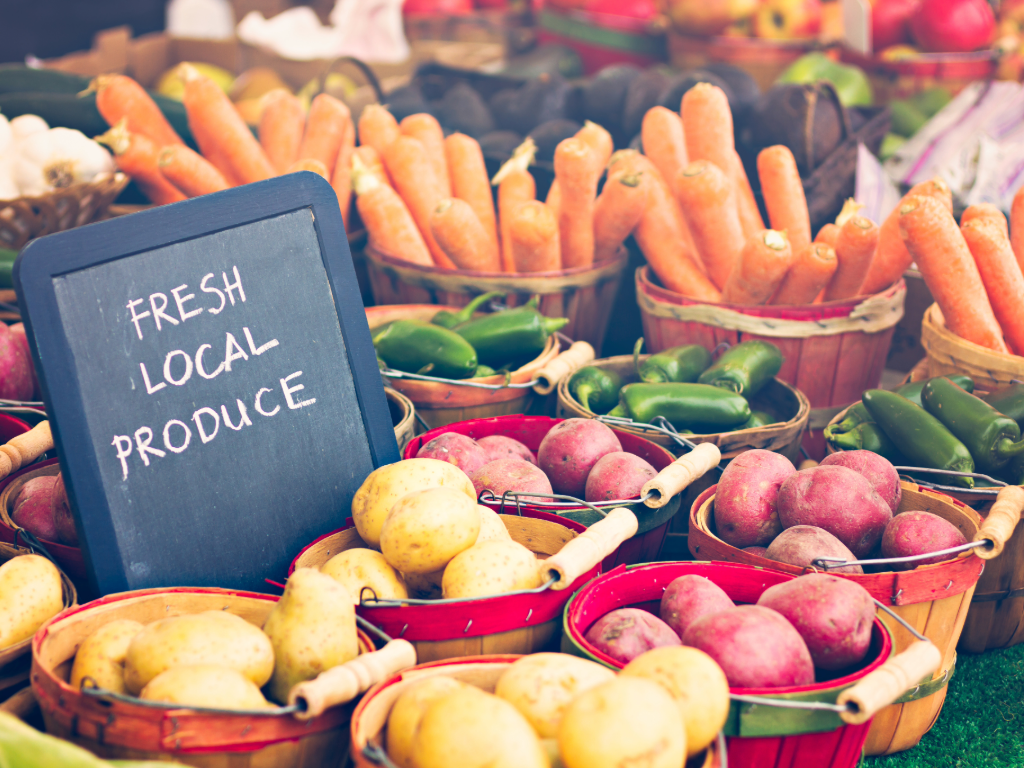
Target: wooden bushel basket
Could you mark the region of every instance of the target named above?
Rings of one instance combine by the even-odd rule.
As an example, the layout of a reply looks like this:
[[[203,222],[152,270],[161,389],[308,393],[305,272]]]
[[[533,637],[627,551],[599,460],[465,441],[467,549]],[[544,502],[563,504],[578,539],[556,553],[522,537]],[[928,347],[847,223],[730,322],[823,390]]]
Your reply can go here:
[[[699,344],[711,350],[721,342],[735,343],[759,338],[778,346],[784,358],[778,377],[806,394],[812,409],[804,445],[813,458],[824,456],[824,439],[821,433],[838,408],[858,400],[864,390],[878,387],[895,327],[903,315],[906,286],[902,279],[879,294],[819,304],[782,306],[707,305],[670,291],[657,284],[647,265],[636,272],[636,289],[648,350],[653,353],[682,344]]]
[[[986,562],[977,549],[941,563],[917,567],[912,570],[862,574],[834,574],[861,584],[875,599],[889,606],[935,645],[942,654],[942,663],[931,679],[910,696],[883,710],[875,718],[864,749],[868,755],[888,754],[912,748],[934,724],[945,700],[948,680],[955,668],[956,649],[978,579]],[[771,560],[733,547],[716,536],[713,513],[716,485],[703,492],[691,508],[689,547],[695,558],[753,565],[795,575],[804,573],[805,569]],[[990,538],[988,530],[980,532],[982,520],[970,507],[952,498],[907,482],[902,482],[902,498],[897,512],[921,510],[940,516],[957,527],[970,542],[983,533]],[[896,652],[903,652],[914,638],[888,616],[879,615],[891,631]]]
[[[599,352],[606,332],[617,290],[629,258],[623,248],[618,260],[584,267],[548,272],[523,274],[481,272],[422,266],[384,255],[368,244],[365,250],[368,272],[375,303],[381,305],[408,304],[431,304],[463,307],[477,295],[492,291],[507,292],[509,307],[524,304],[533,296],[540,295],[539,312],[548,317],[566,317],[570,321],[561,331],[571,339],[587,341]]]
[[[387,386],[385,392],[394,425],[394,430],[397,443],[400,449],[415,435],[415,407],[411,400],[400,392]]]
[[[448,676],[491,693],[502,675],[521,655],[490,655],[454,659],[418,665],[376,685],[367,692],[353,713],[351,724],[351,755],[356,768],[380,768],[384,762],[378,758],[385,749],[385,729],[388,717],[397,698],[410,686],[426,679],[439,676]],[[684,768],[719,768],[722,764],[714,743],[711,748],[687,762]]]
[[[278,598],[272,595],[207,588],[145,589],[108,596],[63,613],[41,628],[33,639],[32,687],[40,706],[47,732],[78,744],[104,759],[173,760],[201,768],[332,768],[343,765],[348,743],[348,724],[354,704],[334,707],[306,722],[287,714],[225,714],[197,711],[184,706],[176,709],[158,708],[116,700],[103,700],[74,689],[67,683],[76,651],[87,636],[111,620],[132,619],[144,624],[165,618],[210,610],[225,610],[261,627]],[[360,631],[360,652],[367,653],[375,650],[371,640]]]
[[[1009,386],[1016,381],[1024,380],[1024,357],[999,353],[968,341],[954,334],[946,327],[943,315],[938,305],[933,303],[925,313],[921,329],[921,343],[926,353],[926,378],[954,374],[966,374],[974,380],[976,388],[991,391]]]
[[[802,768],[853,768],[859,764],[868,734],[873,707],[869,707],[854,721],[835,712],[777,708],[734,701],[725,728],[729,768],[760,768],[764,766],[792,766]],[[664,588],[677,577],[689,574],[705,577],[722,588],[735,603],[754,603],[767,588],[795,577],[787,573],[727,563],[669,562],[619,568],[591,582],[576,594],[565,610],[563,650],[620,670],[623,664],[600,651],[585,639],[585,634],[596,621],[612,610],[629,606],[644,609],[657,615]],[[858,701],[890,702],[904,691],[888,689],[888,696],[863,695],[864,687],[874,687],[878,676],[867,677],[881,668],[903,667],[905,660],[890,657],[894,646],[888,627],[876,616],[868,655],[855,671],[843,670],[837,678],[802,686],[755,689],[731,688],[729,693],[795,702],[808,701],[842,704],[849,695]],[[926,647],[934,665],[935,649],[922,642],[914,650]]]

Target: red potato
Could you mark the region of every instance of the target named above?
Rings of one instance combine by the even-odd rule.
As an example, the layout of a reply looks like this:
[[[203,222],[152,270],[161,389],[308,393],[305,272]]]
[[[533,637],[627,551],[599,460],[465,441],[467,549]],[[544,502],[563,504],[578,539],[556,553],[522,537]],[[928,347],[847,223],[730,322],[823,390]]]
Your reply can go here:
[[[477,444],[487,452],[488,462],[506,458],[519,458],[532,464],[536,465],[537,462],[529,448],[521,442],[503,435],[494,435],[477,439]]]
[[[586,479],[585,492],[585,500],[589,502],[633,499],[638,496],[643,485],[658,474],[654,467],[641,457],[625,452],[614,452],[602,456],[594,465]]]
[[[663,594],[659,612],[661,617],[681,638],[692,623],[703,616],[735,607],[734,603],[718,585],[706,578],[692,574],[679,577],[670,582]]]
[[[779,490],[785,480],[795,474],[797,470],[789,459],[771,451],[757,449],[744,452],[731,461],[722,473],[716,492],[714,507],[714,518],[718,536],[734,547],[765,546],[775,538],[782,529],[778,513],[777,500]]]
[[[764,555],[768,559],[801,567],[814,567],[813,562],[816,558],[823,557],[841,558],[849,562],[856,559],[848,547],[832,534],[819,527],[807,525],[797,525],[783,531],[769,546]],[[863,568],[857,564],[834,569],[833,573],[863,574]]]
[[[588,419],[567,419],[551,429],[541,442],[538,452],[538,464],[550,480],[555,493],[569,495],[579,498],[584,497],[587,477],[599,459],[610,453],[622,451],[621,443],[611,429],[599,421]]]
[[[808,525],[820,527],[833,534],[859,558],[867,556],[878,544],[886,526],[892,518],[892,508],[874,489],[868,479],[845,466],[816,466],[799,472],[783,482],[778,495],[778,514],[783,527],[787,528],[797,525]]]
[[[882,539],[882,555],[886,558],[896,558],[920,555],[951,548],[965,544],[967,540],[960,530],[946,520],[929,512],[919,511],[908,511],[896,515],[886,527]],[[891,570],[910,570],[918,566],[936,563],[952,559],[956,555],[947,555],[904,564],[891,565]]]
[[[51,499],[51,510],[60,542],[69,546],[78,546],[78,536],[73,515],[71,510],[62,473],[58,473],[53,488]]]
[[[445,461],[459,467],[469,476],[489,462],[488,453],[470,437],[454,432],[447,432],[433,439],[421,447],[417,453],[415,458],[427,458]]]
[[[585,639],[601,651],[619,662],[626,664],[647,651],[658,647],[682,645],[679,636],[663,621],[649,612],[635,608],[623,608],[612,611],[599,619],[585,634]]]
[[[718,663],[725,673],[731,688],[769,688],[807,685],[814,682],[814,667],[807,645],[789,621],[776,611],[762,606],[742,605],[702,617],[690,625],[683,637],[683,644],[704,651]]]
[[[827,457],[820,462],[820,466],[828,466],[837,465],[849,468],[865,477],[875,490],[890,507],[893,513],[896,514],[902,497],[902,491],[899,476],[892,464],[885,458],[871,451],[864,450],[840,451]]]
[[[762,546],[753,546],[749,547],[742,548],[742,551],[763,557],[767,557],[767,553],[768,549]]]
[[[7,325],[0,323],[0,398],[23,401],[31,400],[34,388],[31,359],[26,348],[20,343],[18,334],[12,332]]]
[[[43,476],[30,479],[22,486],[14,500],[11,517],[14,523],[38,538],[53,542],[61,541],[51,507],[56,476]]]
[[[761,595],[756,604],[777,611],[790,622],[806,643],[815,667],[825,670],[839,670],[861,662],[868,652],[876,608],[870,594],[858,584],[850,580],[828,574],[814,573],[772,586]]]
[[[508,491],[552,494],[552,486],[547,476],[536,466],[518,458],[507,458],[489,462],[469,475],[479,499],[482,490],[488,489],[498,498]]]
[[[24,325],[23,323],[17,323],[10,326],[10,331],[12,336],[22,350],[27,361],[31,377],[33,392],[32,397],[38,397],[39,389],[37,376],[34,367]]]

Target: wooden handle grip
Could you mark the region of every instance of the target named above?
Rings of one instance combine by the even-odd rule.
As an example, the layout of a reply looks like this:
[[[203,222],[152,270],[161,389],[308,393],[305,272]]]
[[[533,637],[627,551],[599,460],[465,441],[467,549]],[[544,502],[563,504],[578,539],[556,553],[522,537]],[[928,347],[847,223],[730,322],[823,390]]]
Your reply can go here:
[[[1002,552],[1006,543],[1012,535],[1021,517],[1022,510],[1024,510],[1024,488],[1017,486],[1007,486],[1000,490],[992,507],[973,540],[978,541],[987,540],[991,542],[991,547],[979,547],[974,550],[979,557],[986,560],[995,558]]]
[[[942,656],[937,647],[930,642],[915,641],[903,652],[891,658],[880,667],[840,694],[836,703],[842,706],[853,704],[857,708],[841,713],[840,717],[848,724],[859,724],[867,722],[880,710],[890,704],[924,680],[931,677],[941,664]]]
[[[542,583],[554,575],[558,579],[551,587],[555,590],[563,590],[569,588],[576,579],[587,572],[615,550],[624,541],[635,535],[638,529],[638,520],[635,514],[629,510],[621,507],[614,509],[603,519],[591,526],[584,532],[564,545],[559,552],[540,563],[542,574]]]
[[[650,492],[655,493],[643,503],[652,508],[660,508],[666,505],[674,495],[679,493],[700,477],[718,465],[721,459],[721,453],[716,445],[709,443],[702,443],[689,453],[676,460],[641,488],[641,497]]]
[[[534,391],[542,395],[550,394],[562,379],[595,359],[595,352],[593,347],[585,341],[576,341],[566,350],[558,355],[537,372],[536,377],[540,382],[534,386]]]
[[[395,639],[390,641],[380,650],[361,655],[351,661],[321,673],[317,678],[295,685],[289,693],[287,704],[305,706],[293,715],[300,720],[313,719],[332,706],[347,703],[376,684],[407,668],[414,666],[417,662],[415,647],[406,640]]]
[[[49,421],[42,421],[28,432],[14,437],[7,443],[0,446],[0,479],[5,478],[25,465],[29,464],[54,447]]]

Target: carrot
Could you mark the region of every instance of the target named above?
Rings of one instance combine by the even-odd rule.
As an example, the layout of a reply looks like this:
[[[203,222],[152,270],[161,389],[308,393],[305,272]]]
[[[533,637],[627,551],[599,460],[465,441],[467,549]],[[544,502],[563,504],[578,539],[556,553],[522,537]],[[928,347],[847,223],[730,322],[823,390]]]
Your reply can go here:
[[[744,235],[748,238],[764,229],[764,224],[742,163],[735,149],[732,115],[725,93],[719,87],[704,83],[699,83],[684,94],[681,109],[688,159],[692,162],[698,160],[708,160],[728,174],[735,187],[738,212]]]
[[[823,243],[835,248],[838,242],[838,238],[841,231],[840,227],[833,223],[826,223],[819,231],[814,240],[815,243]]]
[[[488,272],[501,272],[500,258],[496,245],[491,242],[489,234],[479,220],[469,203],[458,198],[448,198],[441,201],[433,213],[430,224],[432,235],[458,269]]]
[[[167,145],[184,143],[172,127],[158,106],[141,85],[133,79],[124,75],[103,75],[94,79],[90,85],[90,90],[96,91],[96,107],[109,126],[113,127],[125,119],[127,120],[127,131],[132,134],[140,134],[148,138],[160,148]]]
[[[1011,208],[1010,227],[1011,243],[1019,265],[1024,271],[1024,185],[1016,193],[1013,200]]]
[[[522,203],[536,200],[536,186],[534,178],[527,169],[532,162],[536,151],[536,145],[529,136],[514,152],[512,157],[500,168],[490,183],[498,186],[498,218],[503,271],[517,272],[513,252],[510,231],[511,220],[514,210]]]
[[[1003,336],[1016,353],[1024,352],[1024,314],[1021,310],[1021,301],[1024,296],[1024,276],[1015,258],[1003,220],[981,216],[976,216],[961,225],[961,231],[976,264],[995,316],[1002,330]],[[1002,214],[996,208],[995,212],[1002,218]]]
[[[586,119],[583,127],[574,135],[588,145],[594,151],[594,158],[597,165],[599,179],[609,161],[614,149],[614,142],[609,132],[599,124]]]
[[[451,188],[453,196],[468,203],[486,232],[495,252],[499,252],[499,243],[493,195],[482,151],[478,142],[473,138],[461,133],[455,133],[444,139],[442,150],[447,159]]]
[[[350,111],[344,103],[326,93],[320,93],[312,101],[306,122],[305,130],[298,154],[299,160],[312,159],[318,160],[328,169],[334,169],[341,146],[346,123],[351,121]]]
[[[541,272],[556,271],[561,269],[559,224],[548,206],[536,200],[519,203],[509,216],[509,239],[512,252],[515,272]]]
[[[1009,238],[1009,232],[1007,218],[996,205],[989,203],[981,203],[967,207],[961,216],[961,228],[965,224],[971,221],[981,219],[990,220],[998,225],[1006,237]]]
[[[829,245],[818,243],[807,243],[799,253],[795,253],[793,262],[774,296],[769,303],[775,305],[803,305],[813,303],[815,299],[829,283],[837,269],[837,259],[835,250]]]
[[[391,186],[381,180],[375,172],[364,165],[359,154],[354,154],[352,161],[352,185],[357,197],[356,204],[361,219],[367,231],[370,243],[379,251],[387,255],[424,266],[434,266],[434,261],[419,229],[404,202]]]
[[[227,189],[229,185],[220,172],[208,161],[200,155],[184,145],[171,144],[161,148],[158,157],[158,167],[163,176],[187,196],[194,197]]]
[[[764,230],[747,241],[722,292],[722,300],[729,303],[751,305],[761,305],[767,303],[780,285],[794,261],[794,254],[785,233],[774,230]]]
[[[561,207],[561,193],[557,177],[551,183],[545,202],[552,211],[555,216],[559,216]]]
[[[419,140],[424,146],[434,169],[435,175],[446,195],[459,197],[458,193],[454,191],[449,172],[444,132],[437,120],[434,116],[428,113],[420,113],[405,117],[399,125],[402,134]]]
[[[594,208],[600,171],[595,159],[595,151],[581,139],[573,137],[562,141],[556,148],[554,156],[554,167],[560,193],[559,222],[563,268],[590,266],[594,259]]]
[[[380,155],[374,147],[369,145],[363,145],[355,148],[353,155],[353,164],[357,156],[367,171],[372,173],[384,184],[391,186],[391,182]]]
[[[445,197],[436,178],[425,149],[419,141],[410,137],[400,136],[387,147],[382,157],[390,178],[394,181],[395,188],[405,202],[418,226],[437,266],[452,269],[457,268],[433,236],[430,223],[434,211]]]
[[[786,231],[794,253],[801,253],[811,242],[811,228],[808,208],[803,186],[792,151],[786,145],[776,145],[762,150],[757,157],[758,174],[771,226],[775,230]]]
[[[185,82],[184,101],[190,127],[204,156],[209,157],[211,152],[217,155],[230,167],[234,175],[242,184],[263,180],[275,175],[274,169],[260,145],[221,88],[209,78],[204,76],[186,63],[181,66]]]
[[[698,253],[704,264],[712,281],[720,289],[724,286],[740,253],[743,249],[745,242],[737,211],[733,185],[723,171],[709,161],[697,161],[686,166],[675,177],[676,193]]]
[[[877,248],[861,289],[862,294],[874,294],[896,282],[911,265],[913,258],[901,237],[899,221],[899,210],[910,197],[923,195],[934,197],[944,203],[948,211],[952,212],[952,196],[948,186],[938,178],[914,186],[889,215],[880,227]]]
[[[838,266],[825,292],[823,300],[828,301],[850,298],[861,294],[861,287],[877,246],[879,227],[865,217],[856,215],[849,218],[840,228],[834,245]]]
[[[642,171],[632,173],[619,173],[609,177],[595,204],[594,215],[595,262],[599,263],[614,260],[618,255],[623,243],[639,222],[647,207],[651,182]]]
[[[906,197],[898,208],[899,228],[905,244],[942,312],[948,330],[964,339],[1002,353],[1008,352],[977,266],[964,237],[948,209],[939,200],[923,195]]]
[[[350,117],[345,124],[342,136],[342,140],[336,163],[331,176],[331,184],[339,200],[339,206],[344,225],[348,227],[350,217],[352,193],[351,178],[351,171],[352,159],[355,149],[355,127]]]
[[[689,164],[688,160],[682,121],[679,114],[661,106],[655,106],[647,111],[642,122],[641,134],[644,153],[658,169],[664,179],[673,183],[680,172]]]
[[[329,176],[327,168],[321,161],[314,158],[307,158],[298,160],[290,166],[286,173],[294,173],[302,171],[308,171],[316,174],[329,181]]]
[[[127,129],[128,120],[123,118],[118,123],[101,136],[96,137],[96,141],[109,147],[114,155],[118,168],[131,177],[147,197],[157,206],[186,199],[185,195],[162,175],[159,166],[159,147],[145,135],[130,133]]]
[[[302,141],[306,117],[301,101],[285,88],[278,88],[267,93],[263,98],[264,105],[258,129],[260,143],[272,165],[278,173],[283,173],[299,158],[299,147]]]
[[[397,139],[401,136],[401,130],[396,120],[384,106],[372,104],[365,107],[359,118],[358,127],[359,144],[372,146],[383,157],[387,148]]]

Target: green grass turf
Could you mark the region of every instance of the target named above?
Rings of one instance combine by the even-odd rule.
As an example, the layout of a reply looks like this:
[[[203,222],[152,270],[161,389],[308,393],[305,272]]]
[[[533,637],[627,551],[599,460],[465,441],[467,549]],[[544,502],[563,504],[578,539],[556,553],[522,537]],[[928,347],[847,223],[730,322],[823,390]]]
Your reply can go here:
[[[864,759],[862,768],[1024,768],[1024,643],[1010,649],[991,651],[978,655],[960,654],[944,705],[936,724],[914,749],[890,756]]]

